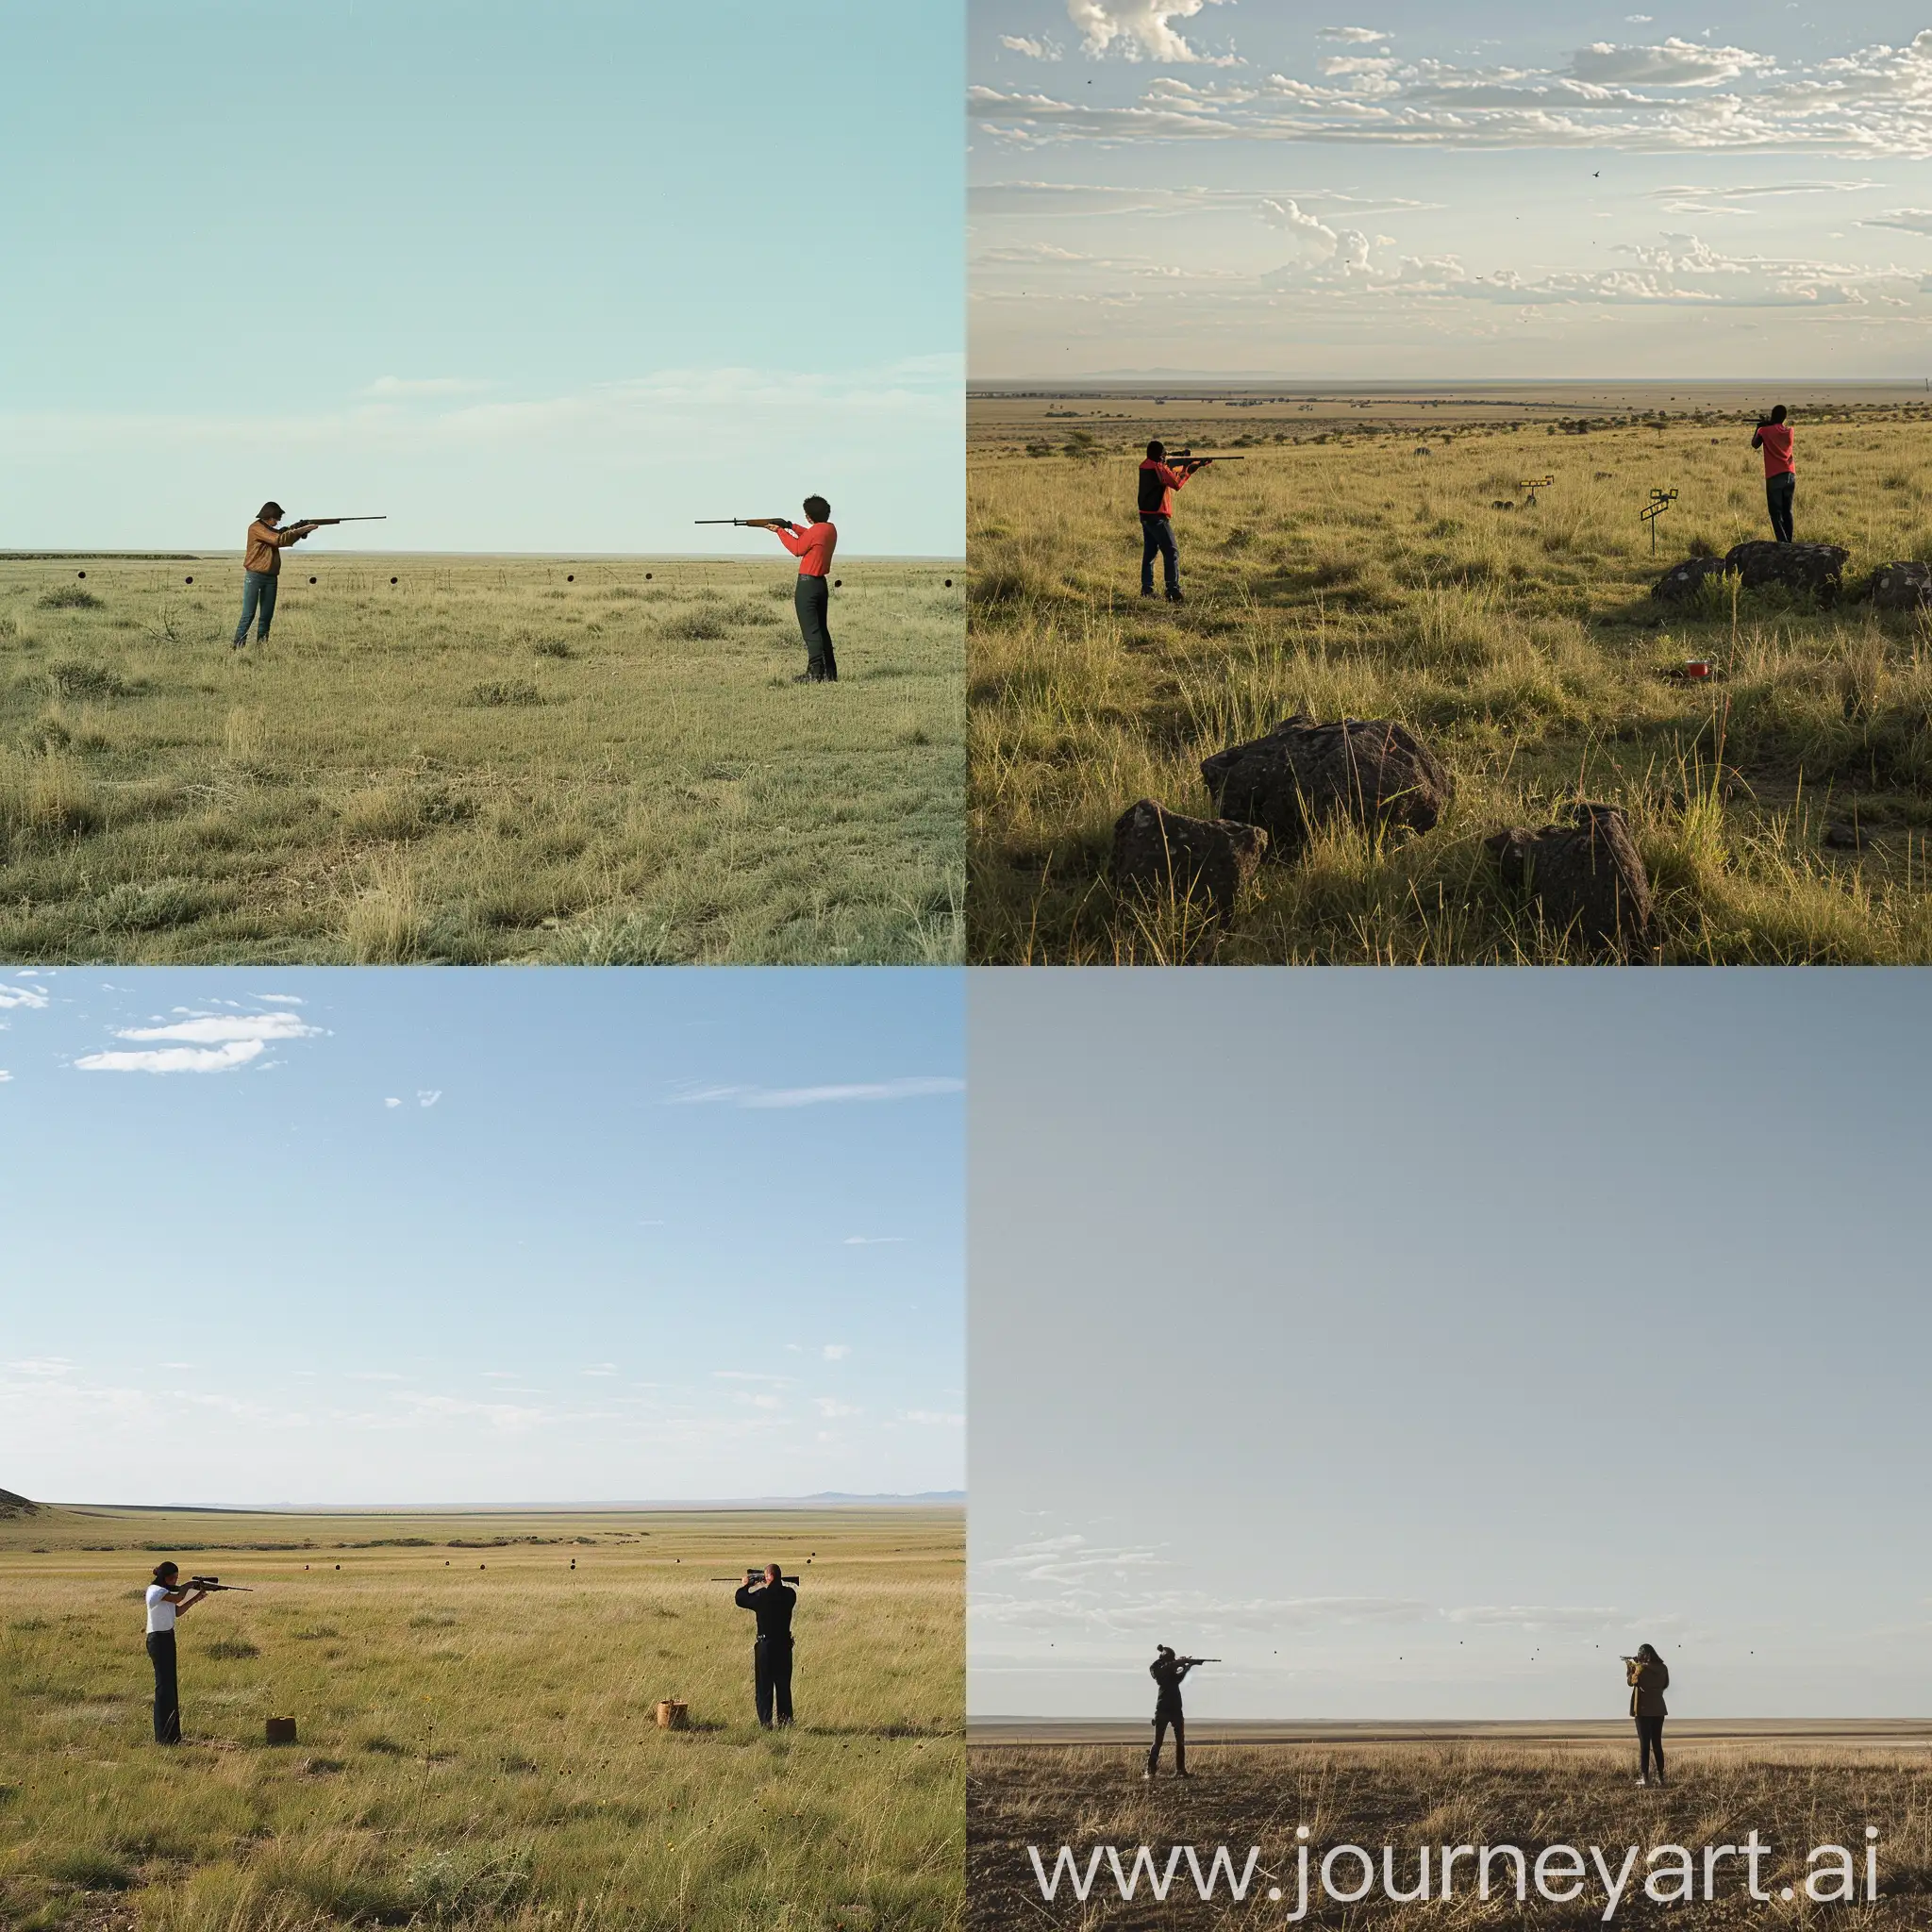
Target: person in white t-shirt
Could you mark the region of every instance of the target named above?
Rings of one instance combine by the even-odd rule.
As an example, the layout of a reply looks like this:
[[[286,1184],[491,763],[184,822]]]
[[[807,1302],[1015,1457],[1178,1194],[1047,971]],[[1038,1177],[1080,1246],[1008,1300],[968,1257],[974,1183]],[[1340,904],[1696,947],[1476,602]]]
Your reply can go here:
[[[179,1744],[181,1735],[175,1629],[177,1620],[209,1592],[180,1587],[178,1565],[165,1560],[153,1571],[153,1581],[146,1591],[146,1649],[155,1672],[154,1731],[157,1743]]]

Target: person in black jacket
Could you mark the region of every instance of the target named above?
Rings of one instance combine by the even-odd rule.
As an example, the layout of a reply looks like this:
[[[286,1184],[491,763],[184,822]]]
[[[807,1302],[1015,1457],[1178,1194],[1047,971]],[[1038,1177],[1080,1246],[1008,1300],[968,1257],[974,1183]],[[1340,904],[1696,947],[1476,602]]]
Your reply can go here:
[[[1157,1657],[1148,1669],[1158,1687],[1153,1742],[1143,1777],[1150,1780],[1155,1776],[1165,1735],[1170,1725],[1174,1731],[1175,1776],[1189,1776],[1185,1763],[1185,1734],[1181,1684],[1196,1660],[1179,1658],[1171,1647],[1158,1644]]]
[[[1668,1668],[1653,1646],[1645,1642],[1633,1657],[1625,1657],[1626,1681],[1631,1690],[1630,1709],[1637,1728],[1640,1749],[1640,1787],[1651,1783],[1650,1771],[1654,1759],[1657,1786],[1665,1785],[1665,1767],[1662,1732],[1667,1711],[1664,1695],[1671,1680]]]
[[[791,1690],[792,1644],[791,1623],[797,1593],[785,1583],[779,1564],[769,1564],[761,1578],[756,1570],[748,1571],[734,1598],[737,1607],[753,1611],[757,1624],[755,1649],[755,1699],[760,1726],[790,1725],[793,1721]]]

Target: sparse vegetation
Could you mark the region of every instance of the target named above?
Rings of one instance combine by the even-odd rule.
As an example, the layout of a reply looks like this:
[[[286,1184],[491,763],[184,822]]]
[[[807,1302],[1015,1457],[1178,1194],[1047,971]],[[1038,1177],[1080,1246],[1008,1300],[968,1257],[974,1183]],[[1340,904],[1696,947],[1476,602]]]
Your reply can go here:
[[[0,1566],[10,1613],[0,1660],[0,1925],[136,1926],[150,1932],[329,1932],[345,1925],[499,1926],[506,1932],[738,1932],[754,1924],[803,1932],[952,1932],[963,1920],[962,1526],[958,1511],[628,1512],[508,1518],[180,1516],[48,1509],[0,1529]],[[749,1620],[711,1578],[774,1554],[807,1575],[798,1615],[798,1726],[764,1734],[751,1707]],[[140,1593],[158,1547],[256,1590],[213,1600],[184,1620],[180,1640],[186,1743],[165,1758],[151,1740]],[[658,1730],[652,1708],[662,1696],[689,1702],[691,1729]],[[267,1716],[295,1715],[299,1743],[268,1747]]]
[[[1923,621],[1712,583],[1686,608],[1653,603],[1648,586],[1674,558],[1770,534],[1748,422],[1675,414],[1662,426],[1594,420],[1554,446],[1537,431],[1465,423],[1421,461],[1413,427],[1272,442],[1191,486],[1177,512],[1188,604],[1142,603],[1132,480],[1143,425],[1109,425],[1105,463],[1031,448],[1009,402],[974,446],[970,515],[971,957],[979,961],[1559,962],[1581,955],[1505,891],[1482,840],[1506,824],[1544,824],[1578,795],[1624,806],[1658,892],[1664,958],[1690,963],[1932,960],[1932,632]],[[1192,815],[1209,813],[1199,760],[1294,713],[1401,719],[1450,764],[1458,795],[1432,833],[1399,844],[1334,826],[1294,865],[1268,864],[1243,909],[1214,931],[1177,936],[1114,897],[1106,877],[1113,820],[1141,795]],[[1847,585],[1886,560],[1932,558],[1932,466],[1918,416],[1891,409],[1799,426],[1798,537],[1848,547]],[[1679,489],[1654,563],[1639,514],[1653,485]],[[1673,667],[1707,656],[1719,665],[1711,685],[1672,681]],[[1175,444],[1191,439],[1185,416],[1167,411],[1160,429]],[[1525,478],[1557,475],[1528,506]]]
[[[43,961],[601,961],[926,962],[961,957],[964,886],[963,603],[947,566],[854,564],[834,602],[842,679],[836,691],[794,689],[805,657],[790,624],[791,574],[778,562],[554,565],[527,560],[304,558],[286,571],[271,644],[230,652],[240,583],[229,563],[90,558],[85,585],[56,560],[0,559],[0,958]],[[165,909],[140,899],[166,880]]]

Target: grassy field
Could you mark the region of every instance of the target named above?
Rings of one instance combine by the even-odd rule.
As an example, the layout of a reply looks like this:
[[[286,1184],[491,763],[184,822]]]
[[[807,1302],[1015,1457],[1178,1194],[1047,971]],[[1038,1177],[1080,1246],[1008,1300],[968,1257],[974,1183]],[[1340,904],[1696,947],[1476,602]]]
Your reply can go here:
[[[1145,1748],[974,1747],[969,1769],[969,1924],[991,1932],[1020,1924],[1127,1932],[1129,1928],[1280,1924],[1296,1904],[1296,1827],[1310,1829],[1312,1898],[1304,1926],[1600,1927],[1606,1895],[1595,1880],[1576,1903],[1474,1897],[1472,1862],[1457,1867],[1455,1897],[1437,1896],[1428,1904],[1391,1904],[1381,1892],[1349,1907],[1319,1894],[1322,1852],[1341,1843],[1394,1848],[1398,1887],[1415,1889],[1418,1846],[1516,1844],[1532,1861],[1544,1845],[1603,1846],[1614,1873],[1629,1845],[1642,1847],[1614,1924],[1789,1927],[1852,1924],[1887,1932],[1924,1926],[1932,1910],[1932,1765],[1922,1753],[1674,1747],[1670,1790],[1636,1789],[1633,1749],[1562,1749],[1483,1744],[1228,1747],[1191,1752],[1191,1779],[1141,1781]],[[1849,1907],[1806,1901],[1750,1903],[1741,1862],[1722,1864],[1712,1902],[1660,1904],[1641,1894],[1650,1846],[1740,1843],[1754,1826],[1777,1854],[1762,1866],[1768,1890],[1804,1878],[1804,1854],[1817,1844],[1845,1845],[1862,1861],[1867,1825],[1880,1829],[1879,1900]],[[1086,1858],[1094,1845],[1118,1845],[1124,1867],[1144,1842],[1163,1864],[1169,1846],[1193,1844],[1205,1872],[1215,1845],[1227,1844],[1239,1873],[1252,1845],[1262,1851],[1247,1905],[1203,1904],[1184,1866],[1165,1906],[1154,1902],[1143,1882],[1125,1903],[1106,1867],[1083,1907],[1061,1886],[1056,1903],[1043,1903],[1025,1849],[1037,1844],[1049,1872],[1063,1841]],[[1360,1884],[1358,1864],[1338,1864],[1338,1890]],[[1286,1892],[1275,1907],[1262,1897],[1271,1882]]]
[[[1194,406],[1111,400],[1077,423],[1050,397],[984,407],[971,455],[969,956],[976,961],[1119,962],[1177,958],[1197,937],[1115,901],[1105,876],[1114,818],[1143,794],[1188,814],[1210,812],[1198,761],[1295,713],[1402,719],[1453,769],[1457,799],[1432,833],[1401,845],[1331,828],[1294,865],[1267,865],[1247,905],[1203,949],[1222,962],[1561,962],[1578,951],[1504,891],[1482,840],[1507,824],[1541,825],[1577,795],[1625,807],[1658,895],[1664,959],[1688,963],[1932,960],[1932,639],[1923,623],[1761,591],[1666,610],[1647,589],[1676,558],[1769,535],[1759,464],[1734,398],[1647,421],[1598,412],[1532,421],[1472,404],[1453,422],[1345,422],[1327,399],[1323,427]],[[1895,401],[1797,417],[1798,538],[1848,546],[1847,585],[1881,561],[1932,558],[1932,471],[1924,408]],[[1141,601],[1134,470],[1146,435],[1242,452],[1243,465],[1208,471],[1177,502],[1187,606]],[[1677,489],[1653,559],[1640,512],[1653,488]],[[1710,687],[1672,681],[1671,667],[1706,655],[1720,664]],[[1525,481],[1554,475],[1530,507]]]
[[[962,1521],[957,1509],[326,1517],[60,1510],[0,1523],[0,1918],[8,1928],[128,1926],[155,1932],[293,1932],[353,1924],[601,1928],[950,1928],[961,1924],[963,1838]],[[159,1553],[255,1589],[206,1601],[180,1626],[185,1745],[170,1753],[152,1744],[141,1591]],[[751,1695],[752,1622],[711,1579],[774,1557],[803,1578],[795,1619],[797,1725],[778,1734],[758,1728]],[[688,1700],[692,1729],[657,1730],[657,1699]],[[296,1716],[298,1746],[266,1747],[267,1716]]]
[[[954,565],[853,562],[832,600],[841,683],[804,688],[788,558],[729,563],[344,557],[317,541],[289,554],[270,645],[229,650],[241,595],[235,558],[0,558],[0,958],[52,962],[921,962],[957,959],[962,943],[964,775],[961,588]]]

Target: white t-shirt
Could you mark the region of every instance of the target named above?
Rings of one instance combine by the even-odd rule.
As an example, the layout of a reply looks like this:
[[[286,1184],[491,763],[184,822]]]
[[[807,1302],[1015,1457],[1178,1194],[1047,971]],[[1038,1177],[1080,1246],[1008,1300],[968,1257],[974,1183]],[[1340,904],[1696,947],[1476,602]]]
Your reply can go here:
[[[169,1589],[158,1583],[149,1586],[145,1593],[146,1610],[146,1630],[148,1634],[171,1632],[175,1628],[177,1612],[175,1604],[168,1600]]]

